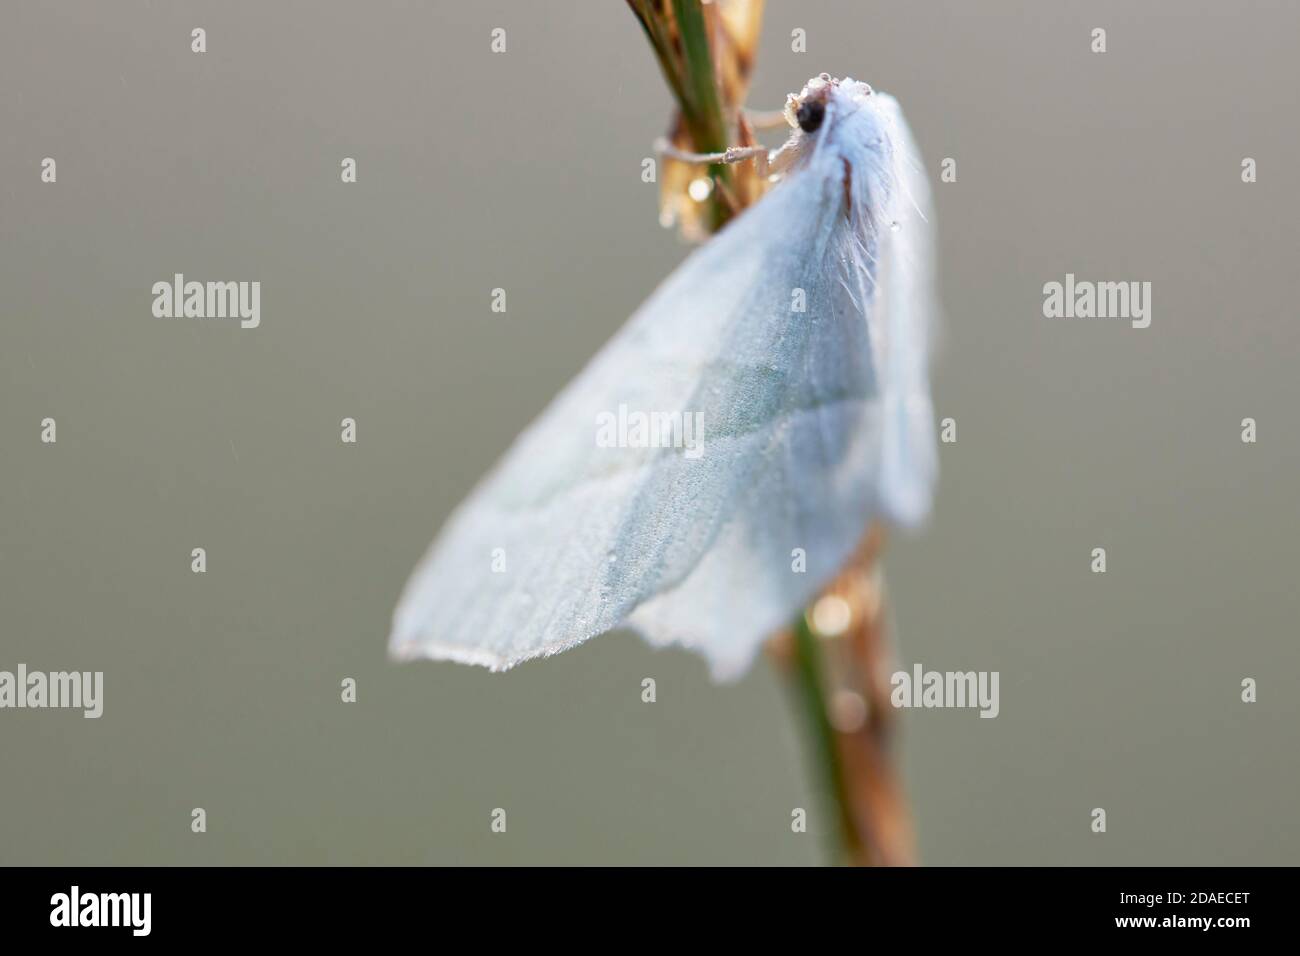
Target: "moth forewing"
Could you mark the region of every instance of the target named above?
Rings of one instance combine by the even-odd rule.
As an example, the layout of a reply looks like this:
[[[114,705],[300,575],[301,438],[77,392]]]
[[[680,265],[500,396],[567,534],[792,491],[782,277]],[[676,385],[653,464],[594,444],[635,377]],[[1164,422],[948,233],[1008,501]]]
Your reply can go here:
[[[889,120],[893,149],[894,211],[885,241],[880,290],[886,350],[885,365],[885,462],[881,482],[881,507],[885,516],[895,524],[914,527],[928,516],[938,469],[937,441],[929,378],[932,344],[940,326],[934,271],[934,215],[929,184],[915,141],[895,99],[880,94],[880,107]]]
[[[566,649],[622,624],[635,628],[654,644],[679,643],[699,650],[721,679],[742,674],[765,638],[783,626],[849,559],[872,518],[891,500],[882,483],[909,476],[887,445],[912,442],[910,416],[892,425],[886,415],[898,392],[919,384],[910,363],[895,364],[895,344],[924,342],[879,313],[880,262],[911,268],[886,246],[897,199],[888,117],[856,86],[825,90],[827,124],[803,138],[787,178],[682,264],[524,433],[449,520],[414,573],[396,610],[390,646],[394,655],[449,659],[501,668]],[[697,416],[702,425],[701,453],[691,458],[679,447],[611,447],[596,440],[597,423],[627,410]]]

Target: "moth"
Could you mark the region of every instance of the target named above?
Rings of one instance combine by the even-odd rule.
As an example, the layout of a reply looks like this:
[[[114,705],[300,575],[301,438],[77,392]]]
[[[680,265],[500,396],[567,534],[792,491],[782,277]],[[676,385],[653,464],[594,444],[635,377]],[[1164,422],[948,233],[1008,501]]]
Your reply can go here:
[[[782,178],[766,195],[685,260],[528,428],[448,520],[413,573],[394,613],[389,649],[396,659],[443,659],[504,670],[529,659],[556,654],[616,628],[633,628],[655,645],[678,644],[702,653],[719,681],[741,676],[766,638],[786,626],[848,560],[873,519],[911,527],[927,517],[938,470],[928,366],[936,315],[929,186],[898,102],[860,82],[821,74],[786,102],[790,139],[778,149],[734,148],[723,154],[677,154],[704,163],[756,161]],[[687,422],[697,434],[681,441]]]

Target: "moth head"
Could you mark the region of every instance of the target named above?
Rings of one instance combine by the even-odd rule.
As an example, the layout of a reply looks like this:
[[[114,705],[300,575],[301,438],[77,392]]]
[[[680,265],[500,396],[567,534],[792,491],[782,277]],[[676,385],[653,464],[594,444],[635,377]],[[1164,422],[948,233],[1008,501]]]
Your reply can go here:
[[[813,168],[816,176],[842,186],[844,212],[850,221],[863,225],[895,222],[900,214],[893,208],[903,167],[896,145],[899,140],[894,122],[896,103],[887,94],[876,94],[868,84],[848,78],[839,79],[823,74],[810,80],[799,94],[788,97],[785,109],[786,120],[794,129],[784,150],[790,154],[788,169]]]
[[[784,111],[786,120],[791,127],[800,129],[807,136],[815,135],[822,127],[829,115],[846,115],[857,110],[864,100],[871,95],[871,88],[866,84],[847,78],[842,80],[824,73],[810,79],[799,94],[788,95]]]

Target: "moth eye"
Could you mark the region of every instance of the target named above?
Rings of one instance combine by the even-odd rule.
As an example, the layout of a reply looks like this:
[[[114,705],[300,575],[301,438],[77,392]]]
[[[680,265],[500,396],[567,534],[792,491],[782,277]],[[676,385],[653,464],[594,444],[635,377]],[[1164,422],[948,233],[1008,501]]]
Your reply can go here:
[[[815,132],[820,126],[825,116],[825,105],[819,101],[810,101],[801,104],[796,112],[796,119],[801,129],[807,133]]]

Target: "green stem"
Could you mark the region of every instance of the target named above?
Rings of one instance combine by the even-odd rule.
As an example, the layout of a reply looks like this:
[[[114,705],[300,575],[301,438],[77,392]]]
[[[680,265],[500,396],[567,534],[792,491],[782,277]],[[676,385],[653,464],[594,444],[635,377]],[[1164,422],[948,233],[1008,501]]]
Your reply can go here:
[[[851,811],[846,799],[847,793],[845,778],[838,751],[835,732],[829,718],[829,704],[824,687],[819,640],[809,626],[805,615],[801,614],[794,627],[795,657],[796,661],[794,686],[804,710],[809,737],[824,776],[823,787],[830,793],[823,795],[826,804],[833,809],[837,822],[837,839],[832,839],[832,852],[837,858],[851,859],[859,842]]]
[[[626,0],[646,34],[666,80],[678,104],[683,123],[697,152],[721,152],[730,145],[710,48],[707,24],[700,0],[672,0],[672,11],[681,45],[674,44],[662,4],[644,0]],[[838,828],[832,836],[832,853],[837,859],[852,860],[860,843],[847,797],[847,784],[838,751],[836,733],[830,722],[819,644],[802,614],[795,625],[796,671],[792,682],[803,710],[815,761],[819,762],[825,781],[820,789],[829,790],[828,806],[833,806]],[[731,212],[715,190],[711,199],[710,222],[713,232],[725,224]],[[731,184],[731,170],[723,164],[709,166],[710,174],[720,183]]]
[[[627,0],[647,35],[666,80],[677,100],[682,119],[696,152],[722,152],[729,146],[726,121],[723,115],[711,53],[707,25],[700,0],[673,0],[673,14],[680,40],[680,51],[674,48],[664,30],[665,22],[646,0]],[[730,211],[715,190],[710,200],[710,224],[714,232],[727,222]],[[709,174],[724,185],[731,183],[731,172],[724,164],[709,166]]]
[[[673,0],[674,12],[682,42],[686,74],[684,86],[689,104],[683,115],[698,152],[721,152],[729,146],[709,43],[708,32],[700,0]],[[715,231],[725,224],[728,217],[727,207],[715,190],[712,200],[712,226]],[[723,164],[709,166],[710,175],[725,185],[731,182],[730,170]]]
[[[706,24],[699,0],[674,0],[674,11],[681,38],[686,76],[684,87],[688,108],[684,112],[697,150],[701,152],[723,151],[727,146],[725,129],[710,50]]]

